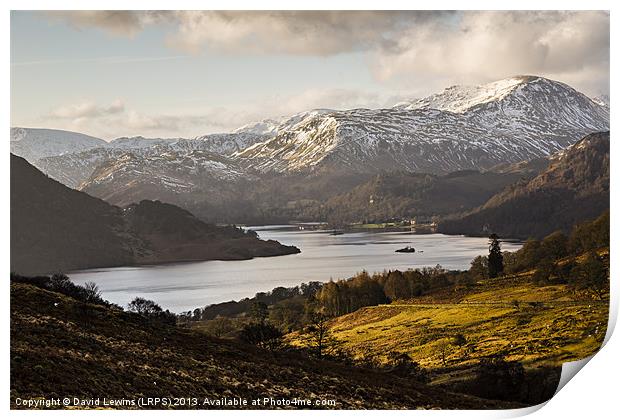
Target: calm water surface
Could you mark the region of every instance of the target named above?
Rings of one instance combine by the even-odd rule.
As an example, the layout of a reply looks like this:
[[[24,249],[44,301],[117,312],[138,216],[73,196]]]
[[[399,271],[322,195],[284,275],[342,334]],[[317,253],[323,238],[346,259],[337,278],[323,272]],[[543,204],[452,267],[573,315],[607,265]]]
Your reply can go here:
[[[294,245],[301,249],[301,254],[237,261],[212,261],[141,267],[125,267],[89,270],[71,273],[70,277],[74,282],[82,284],[88,281],[95,281],[102,290],[105,299],[124,306],[136,296],[141,296],[158,302],[161,306],[174,312],[181,312],[214,303],[254,296],[257,292],[268,291],[278,286],[293,286],[313,280],[320,281],[349,277],[362,270],[372,273],[390,269],[403,270],[439,264],[448,269],[466,269],[475,256],[487,253],[487,239],[437,234],[415,234],[407,232],[370,232],[348,233],[334,236],[324,231],[302,231],[283,226],[266,226],[251,229],[256,230],[262,239],[273,239],[288,245]],[[395,250],[411,244],[419,253],[395,253]],[[501,245],[503,250],[517,250],[521,244],[506,242]]]

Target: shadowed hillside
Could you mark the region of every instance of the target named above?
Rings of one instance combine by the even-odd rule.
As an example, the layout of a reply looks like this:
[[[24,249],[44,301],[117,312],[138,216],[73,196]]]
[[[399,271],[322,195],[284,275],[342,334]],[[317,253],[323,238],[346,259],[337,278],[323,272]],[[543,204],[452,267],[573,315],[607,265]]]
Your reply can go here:
[[[494,232],[503,237],[542,237],[556,230],[566,231],[576,223],[595,217],[609,207],[609,162],[610,132],[603,132],[588,135],[574,145],[552,158],[547,168],[531,180],[514,184],[492,197],[481,207],[461,217],[441,222],[439,228],[441,232],[449,234],[453,233],[478,235]]]
[[[219,227],[202,222],[186,211],[175,206],[158,202],[144,201],[122,209],[78,191],[73,190],[45,176],[22,158],[11,155],[11,270],[24,274],[53,272],[96,267],[211,259],[245,259],[257,256],[280,255],[299,252],[297,248],[284,246],[274,241],[261,241],[254,235],[233,227]]]

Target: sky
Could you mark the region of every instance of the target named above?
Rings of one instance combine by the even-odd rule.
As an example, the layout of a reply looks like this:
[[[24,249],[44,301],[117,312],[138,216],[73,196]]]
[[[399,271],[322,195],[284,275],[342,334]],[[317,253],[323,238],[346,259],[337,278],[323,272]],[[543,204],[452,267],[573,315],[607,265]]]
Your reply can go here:
[[[121,136],[170,137],[193,137],[215,132],[227,132],[251,122],[290,115],[314,108],[349,109],[358,107],[379,108],[435,93],[455,84],[479,84],[527,73],[561,81],[592,97],[609,93],[609,13],[596,11],[465,11],[461,12],[439,11],[325,11],[254,12],[198,11],[58,11],[54,12],[12,11],[11,16],[11,126],[67,129],[110,140]]]

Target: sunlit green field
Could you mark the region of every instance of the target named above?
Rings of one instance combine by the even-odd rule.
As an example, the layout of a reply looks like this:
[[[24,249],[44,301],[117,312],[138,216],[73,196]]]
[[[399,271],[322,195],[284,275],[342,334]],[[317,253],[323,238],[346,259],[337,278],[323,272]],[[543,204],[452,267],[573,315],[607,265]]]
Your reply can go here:
[[[576,295],[565,285],[539,287],[531,283],[528,276],[520,276],[479,283],[464,290],[450,290],[415,300],[365,308],[335,319],[331,325],[331,333],[354,358],[372,358],[381,361],[391,352],[405,353],[424,367],[430,368],[467,366],[487,356],[502,355],[508,360],[518,361],[529,367],[541,365],[555,365],[589,356],[599,348],[605,336],[608,316],[608,302],[593,300]],[[290,339],[294,344],[298,339],[292,335]]]

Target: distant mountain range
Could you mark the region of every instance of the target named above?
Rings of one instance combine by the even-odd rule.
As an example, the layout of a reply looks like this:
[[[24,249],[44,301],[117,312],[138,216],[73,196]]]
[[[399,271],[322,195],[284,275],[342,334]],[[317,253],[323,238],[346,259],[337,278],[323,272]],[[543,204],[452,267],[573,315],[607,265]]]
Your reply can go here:
[[[403,170],[419,172],[442,173],[465,169],[487,169],[499,163],[514,162],[546,156],[571,144],[586,134],[607,129],[609,125],[609,114],[608,110],[565,84],[538,77],[521,76],[473,88],[455,86],[424,99],[399,105],[391,109],[338,111],[322,110],[302,114],[292,118],[278,127],[278,134],[268,141],[259,143],[235,154],[250,167],[263,171],[292,171],[321,166],[345,168],[360,172],[384,170]]]
[[[479,235],[493,232],[505,237],[542,237],[556,230],[566,230],[575,224],[588,219],[594,219],[610,206],[609,188],[610,184],[610,132],[603,132],[588,135],[575,144],[551,157],[547,167],[534,178],[513,184],[493,196],[482,206],[460,217],[444,220],[439,227],[442,232]]]
[[[609,129],[609,98],[591,99],[565,84],[536,76],[517,76],[477,87],[454,86],[426,98],[404,102],[388,109],[314,110],[278,120],[267,120],[245,126],[231,133],[205,135],[192,139],[173,138],[169,139],[120,138],[110,142],[56,130],[12,128],[11,151],[24,157],[52,178],[116,205],[124,206],[143,199],[160,200],[180,205],[206,221],[242,223],[270,222],[321,217],[338,219],[330,209],[343,193],[364,194],[376,188],[364,184],[372,181],[376,175],[418,173],[436,177],[464,170],[500,172],[502,167],[547,157],[571,145],[587,134]],[[442,206],[460,212],[480,205],[493,194],[506,187],[509,176],[504,176],[480,189],[485,192],[469,200],[449,201]],[[409,200],[402,211],[423,210],[432,214],[434,207],[415,205]],[[344,202],[349,209],[344,213],[352,216],[364,213]],[[370,198],[360,196],[352,202],[367,202]],[[409,193],[422,186],[415,180]],[[375,191],[372,196],[382,196],[382,192]],[[498,190],[488,190],[493,184]],[[389,175],[395,181],[399,176]]]
[[[281,255],[299,252],[297,248],[282,245],[274,241],[261,241],[254,235],[233,227],[219,227],[207,224],[177,206],[145,200],[124,208],[117,207],[79,191],[73,190],[47,177],[22,158],[11,154],[11,270],[23,274],[38,274],[97,267],[217,259],[245,259],[257,256]]]

